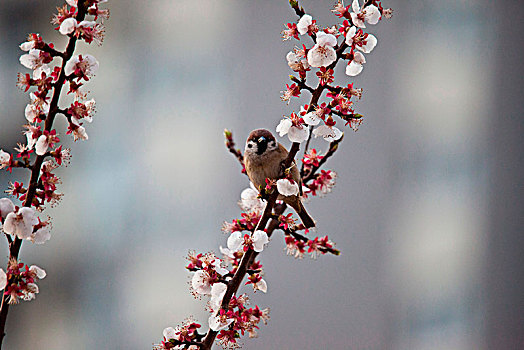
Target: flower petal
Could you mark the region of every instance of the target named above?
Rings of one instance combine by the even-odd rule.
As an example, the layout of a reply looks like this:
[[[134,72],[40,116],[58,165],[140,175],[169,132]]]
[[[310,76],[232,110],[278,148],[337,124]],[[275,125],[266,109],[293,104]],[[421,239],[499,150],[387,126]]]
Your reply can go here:
[[[254,284],[254,289],[262,291],[262,292],[267,293],[267,284],[265,280],[263,279],[261,279],[258,283]]]
[[[0,216],[5,219],[8,214],[14,212],[15,208],[15,207],[12,201],[8,198],[1,198],[0,201]]]
[[[369,53],[373,50],[376,45],[378,41],[376,37],[374,35],[370,34],[369,33],[366,39],[366,44],[362,46],[363,47],[357,46],[356,48],[364,52],[365,53]]]
[[[309,26],[312,24],[312,16],[308,15],[309,14],[304,14],[299,20],[297,25],[297,29],[300,34],[302,35],[307,33],[308,31]]]
[[[59,30],[59,31],[62,35],[66,35],[71,33],[76,29],[77,25],[77,20],[74,18],[71,17],[66,19],[61,23]]]
[[[363,65],[359,64],[352,60],[346,68],[346,74],[349,76],[355,76],[359,74],[363,69]]]
[[[337,40],[335,36],[331,34],[328,34],[324,32],[318,32],[317,35],[317,39],[316,43],[319,45],[324,46],[330,46],[332,47],[336,45],[337,44]]]
[[[279,179],[277,182],[277,189],[280,194],[284,196],[290,196],[297,195],[299,192],[298,184],[295,182],[292,183],[289,179]]]
[[[320,123],[320,119],[315,112],[311,112],[307,113],[302,117],[304,121],[306,124],[315,126],[319,124]]]
[[[294,126],[290,128],[288,133],[288,137],[291,142],[296,142],[300,143],[304,141],[308,138],[309,134],[309,129],[305,127],[299,128]]]
[[[163,337],[167,340],[175,339],[176,335],[175,336],[175,331],[173,327],[168,327],[163,330]]]
[[[358,13],[360,13],[360,9],[359,2],[358,0],[353,0],[352,4],[352,8],[353,12]]]
[[[280,138],[281,137],[288,133],[288,132],[292,125],[292,121],[290,119],[286,118],[285,118],[281,120],[279,124],[276,128],[276,130],[279,134]]]
[[[374,5],[370,5],[365,8],[365,18],[368,23],[373,25],[377,24],[381,16],[379,9]]]
[[[234,232],[228,237],[227,242],[228,249],[230,249],[230,251],[235,252],[241,249],[243,241],[243,238],[241,232],[236,231],[238,232]]]
[[[252,239],[254,248],[254,251],[259,252],[263,250],[265,243],[266,245],[269,241],[268,236],[266,232],[261,230],[258,230],[253,233]]]

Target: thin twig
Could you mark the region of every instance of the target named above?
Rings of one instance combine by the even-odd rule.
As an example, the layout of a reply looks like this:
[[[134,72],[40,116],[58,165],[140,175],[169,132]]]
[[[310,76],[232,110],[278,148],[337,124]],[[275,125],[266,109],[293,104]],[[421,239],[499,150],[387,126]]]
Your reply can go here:
[[[226,139],[225,144],[228,149],[237,159],[241,165],[242,167],[242,172],[246,174],[243,156],[240,150],[235,148],[235,141],[234,143],[232,132],[226,129],[224,131],[224,135]]]
[[[343,141],[344,135],[341,135],[343,136],[339,139],[331,142],[328,151],[319,162],[317,166],[313,166],[302,180],[304,185],[306,185],[310,180],[314,179],[318,170],[338,149],[339,143]]]

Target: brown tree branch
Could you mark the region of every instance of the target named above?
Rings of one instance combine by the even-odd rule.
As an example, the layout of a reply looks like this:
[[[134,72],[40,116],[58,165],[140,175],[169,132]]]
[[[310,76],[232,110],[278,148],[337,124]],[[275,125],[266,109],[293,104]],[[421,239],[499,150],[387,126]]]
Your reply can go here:
[[[64,54],[56,54],[63,59],[59,77],[53,89],[53,95],[50,104],[48,115],[45,120],[44,130],[51,131],[55,117],[59,110],[58,103],[63,85],[66,78],[64,71],[65,65],[72,56],[74,52],[77,38],[71,35]],[[48,154],[37,156],[32,168],[26,198],[22,206],[31,207],[35,196],[39,181],[39,177],[42,164],[45,158]],[[0,309],[0,350],[5,336],[5,329],[9,307],[7,300],[8,296],[3,294]],[[18,258],[22,242],[20,238],[17,237],[9,243],[9,259],[13,259],[18,260]],[[78,12],[76,18],[78,22],[82,21],[85,17],[87,11],[86,2],[78,1]]]
[[[253,250],[248,250],[243,256],[241,261],[233,277],[228,283],[226,291],[221,304],[221,309],[227,310],[232,296],[237,292],[249,268],[258,254]],[[255,230],[263,230],[264,228],[269,237],[279,224],[278,219],[273,218],[282,214],[286,208],[286,204],[274,205],[278,196],[278,192],[275,188],[267,200],[267,204]],[[319,84],[315,90],[304,83],[305,81],[290,79],[297,83],[300,88],[307,90],[312,94],[307,113],[316,106],[326,86]],[[323,159],[319,162],[319,166],[311,169],[303,180],[304,185],[308,181],[314,178],[316,172],[334,153],[338,148],[338,144],[342,141],[343,137],[330,143],[330,147]],[[231,133],[225,130],[226,141],[226,145],[230,152],[237,158],[244,168],[243,158],[239,150],[235,149]],[[210,350],[218,333],[210,329],[202,341],[201,350]],[[288,168],[293,162],[300,147],[300,143],[293,143],[283,168]],[[348,45],[344,41],[336,48],[337,58],[327,69],[331,69],[335,67]],[[297,0],[289,0],[290,5],[293,9],[298,17],[302,17],[305,13],[304,9],[300,7]],[[309,240],[305,237],[295,232],[293,234],[297,239],[304,240]],[[306,143],[305,155],[310,141],[313,127],[311,128],[309,137]],[[363,6],[363,8],[373,3],[373,0],[368,0]],[[338,255],[338,250],[332,249],[331,253]],[[312,35],[313,42],[317,37]]]
[[[227,289],[222,301],[221,308],[227,310],[232,296],[237,292],[245,276],[249,266],[252,264],[258,253],[253,250],[248,250],[243,256],[241,261],[233,277],[228,283]],[[275,228],[278,227],[278,221],[274,219],[271,219],[274,206],[275,210],[275,215],[281,215],[287,206],[277,205],[275,208],[275,202],[278,196],[278,192],[275,188],[268,198],[264,212],[259,221],[255,230],[262,230],[266,229],[266,233],[270,236]],[[203,340],[203,349],[211,349],[218,332],[217,332],[210,329]],[[289,154],[284,163],[284,168],[288,168],[293,161],[299,149],[299,143],[293,143]]]

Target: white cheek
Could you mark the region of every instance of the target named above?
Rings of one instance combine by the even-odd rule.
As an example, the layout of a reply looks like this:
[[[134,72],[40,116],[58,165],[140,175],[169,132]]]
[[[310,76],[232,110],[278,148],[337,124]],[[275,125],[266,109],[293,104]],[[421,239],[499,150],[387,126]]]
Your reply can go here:
[[[252,144],[247,144],[249,145],[246,145],[245,149],[245,153],[256,153],[257,149],[256,145]],[[251,147],[248,146],[251,145]]]

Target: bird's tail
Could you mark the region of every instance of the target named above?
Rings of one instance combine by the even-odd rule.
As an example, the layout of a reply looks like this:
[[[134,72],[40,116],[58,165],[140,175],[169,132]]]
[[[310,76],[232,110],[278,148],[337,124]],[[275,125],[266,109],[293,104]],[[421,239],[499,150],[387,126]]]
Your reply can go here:
[[[292,203],[292,206],[295,210],[299,216],[302,222],[306,228],[311,228],[316,226],[314,219],[309,215],[305,208],[300,200],[298,200],[294,203]]]

